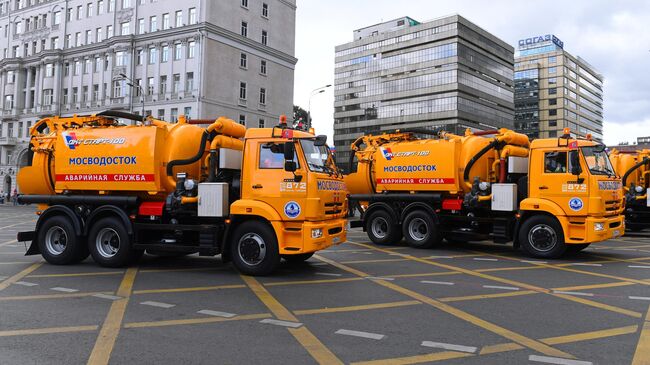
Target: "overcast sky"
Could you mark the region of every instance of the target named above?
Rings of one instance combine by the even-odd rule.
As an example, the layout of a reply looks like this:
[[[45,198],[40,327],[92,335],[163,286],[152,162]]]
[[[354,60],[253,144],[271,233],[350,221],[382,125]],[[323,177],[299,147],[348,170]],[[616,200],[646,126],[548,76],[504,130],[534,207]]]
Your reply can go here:
[[[564,48],[573,55],[584,58],[604,75],[604,139],[607,144],[616,144],[623,141],[635,142],[637,136],[650,136],[650,2],[625,0],[609,1],[576,0],[572,1],[501,1],[457,0],[453,1],[415,0],[298,0],[296,35],[296,55],[298,59],[295,75],[294,103],[307,109],[310,92],[317,87],[334,83],[334,46],[352,41],[352,30],[403,16],[409,16],[421,22],[457,13],[514,46],[517,40],[535,35],[554,34],[564,42]],[[311,103],[311,111],[317,134],[327,134],[332,146],[333,104],[333,88],[329,88],[325,93],[314,96]]]

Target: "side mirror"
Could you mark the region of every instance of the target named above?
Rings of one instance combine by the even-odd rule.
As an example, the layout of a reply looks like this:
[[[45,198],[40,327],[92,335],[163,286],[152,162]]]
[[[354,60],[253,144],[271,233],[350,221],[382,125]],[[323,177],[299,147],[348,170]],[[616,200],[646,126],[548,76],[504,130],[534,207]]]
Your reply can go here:
[[[327,140],[327,136],[325,135],[319,135],[315,137],[314,145],[318,147],[323,146],[326,144]]]
[[[294,160],[295,150],[295,146],[293,141],[289,141],[291,142],[285,142],[283,147],[284,157],[285,161],[292,161]]]
[[[296,162],[291,160],[286,160],[284,166],[284,170],[288,172],[295,172],[297,169]]]
[[[569,152],[569,156],[571,168],[571,173],[574,175],[580,175],[582,171],[579,158],[579,152],[575,150]]]

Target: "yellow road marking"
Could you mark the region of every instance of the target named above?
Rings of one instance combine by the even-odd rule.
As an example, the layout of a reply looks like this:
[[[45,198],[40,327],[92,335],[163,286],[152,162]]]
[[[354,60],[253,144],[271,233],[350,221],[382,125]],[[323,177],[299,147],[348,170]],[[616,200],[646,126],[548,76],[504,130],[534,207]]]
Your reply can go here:
[[[470,356],[474,356],[473,354],[450,351],[444,351],[435,353],[405,357],[380,360],[376,360],[357,362],[351,364],[354,365],[396,365],[413,364],[436,361],[448,360]]]
[[[437,298],[442,302],[453,302],[473,300],[483,299],[502,298],[507,297],[520,296],[534,294],[538,294],[538,292],[532,291],[513,291],[509,292],[489,294],[485,294],[465,296],[449,297]]]
[[[247,320],[261,319],[273,317],[270,313],[261,313],[257,314],[240,315],[231,318],[215,317],[206,317],[186,319],[157,321],[125,323],[124,328],[141,328],[158,327],[169,326],[184,325],[201,324],[223,322]]]
[[[534,350],[549,356],[568,358],[574,358],[572,355],[556,349],[542,343],[526,337],[490,322],[484,320],[471,314],[446,304],[442,302],[384,280],[374,280],[375,283],[383,286],[422,302],[458,318],[475,325],[481,328],[496,334]],[[368,274],[315,254],[316,258],[344,270],[359,276],[368,276]]]
[[[288,330],[294,337],[319,364],[343,364],[341,360],[334,354],[303,325],[301,328],[289,328]],[[253,277],[241,275],[244,281],[259,299],[273,314],[278,319],[286,321],[299,322],[297,318],[275,298]]]
[[[217,271],[221,268],[215,267],[202,267],[200,268],[171,268],[167,269],[163,268],[155,269],[148,269],[139,271],[139,273],[154,273],[175,272],[181,272],[202,271]]]
[[[114,300],[103,324],[93,349],[88,360],[88,364],[93,365],[108,364],[114,346],[122,324],[123,319],[137,272],[137,268],[130,268],[126,271],[116,295],[123,298]]]
[[[460,272],[450,271],[445,271],[443,272],[426,273],[404,274],[386,275],[382,275],[382,277],[399,278],[420,277],[440,276],[455,275],[461,274]]]
[[[401,301],[385,303],[351,306],[338,307],[320,308],[316,309],[296,310],[292,311],[296,315],[309,315],[314,314],[333,313],[355,311],[370,310],[375,309],[392,308],[406,306],[418,305],[423,303],[419,301],[411,300],[413,301]]]
[[[158,289],[135,290],[133,293],[138,295],[141,294],[164,293],[192,292],[199,291],[210,291],[224,289],[231,289],[246,288],[246,286],[241,284],[233,284],[231,285],[224,285],[212,286],[198,287],[180,288]]]
[[[551,292],[550,290],[529,284],[482,273],[472,270],[436,262],[420,259],[416,257],[404,255],[411,260],[446,269],[450,271],[455,271],[469,275],[474,276],[493,281],[499,282],[526,289],[548,294],[556,297],[610,311],[638,318],[642,315],[637,312],[630,311],[625,309],[601,303],[583,298],[578,298],[573,296]],[[348,242],[352,244],[373,249],[385,253],[385,249],[378,248],[365,244],[349,241]],[[502,257],[508,259],[508,257],[494,254],[485,254],[491,256]]]
[[[604,259],[604,261],[609,262],[623,262],[638,263],[638,261],[642,261],[645,260],[650,259],[650,257],[646,257],[627,259],[620,258],[608,257],[599,255],[595,255],[593,256],[598,257]]]
[[[364,279],[355,277],[353,278],[327,279],[310,280],[290,281],[285,281],[265,283],[262,285],[267,286],[278,286],[293,285],[310,284],[333,283],[349,282],[354,281],[359,281]]]
[[[44,262],[38,262],[33,264],[27,268],[16,274],[0,282],[0,291],[4,290],[5,289],[10,285],[18,281],[19,281],[40,267],[43,263]]]
[[[397,258],[393,259],[384,259],[366,260],[346,261],[342,261],[342,263],[347,264],[360,264],[373,263],[377,263],[394,262],[407,261],[407,259],[401,258]]]
[[[102,294],[113,295],[113,292],[85,292],[83,293],[77,293],[57,294],[35,295],[24,296],[20,296],[0,297],[0,301],[11,301],[30,300],[53,299],[71,298],[93,296],[91,295]]]
[[[0,331],[0,337],[18,336],[33,335],[43,334],[64,333],[79,332],[90,331],[94,331],[98,329],[98,325],[89,325],[87,326],[80,326],[62,327],[44,328],[32,329],[16,330]]]
[[[650,308],[649,306],[644,323],[643,321],[641,332],[632,363],[632,365],[650,365]]]
[[[42,278],[65,277],[71,277],[92,276],[115,275],[124,274],[124,271],[115,271],[113,272],[97,272],[79,273],[57,274],[48,274],[30,275],[27,277],[34,278]]]

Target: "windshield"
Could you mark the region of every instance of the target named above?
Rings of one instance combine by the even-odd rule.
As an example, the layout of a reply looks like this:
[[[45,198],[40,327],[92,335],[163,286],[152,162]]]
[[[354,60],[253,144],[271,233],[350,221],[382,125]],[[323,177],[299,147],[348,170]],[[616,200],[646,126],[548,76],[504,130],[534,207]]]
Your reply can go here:
[[[590,146],[588,147],[582,147],[582,151],[588,166],[590,172],[594,174],[607,175],[616,176],[608,156],[604,150],[604,146]]]
[[[336,174],[337,172],[332,155],[331,154],[327,145],[320,146],[316,146],[313,140],[308,140],[304,139],[300,141],[304,153],[305,159],[310,170],[316,172],[324,172],[330,174]]]

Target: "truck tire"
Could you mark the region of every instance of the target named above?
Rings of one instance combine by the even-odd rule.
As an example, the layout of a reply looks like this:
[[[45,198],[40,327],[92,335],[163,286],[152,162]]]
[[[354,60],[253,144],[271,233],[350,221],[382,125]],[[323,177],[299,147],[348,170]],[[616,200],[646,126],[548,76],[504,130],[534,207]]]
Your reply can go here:
[[[576,254],[590,246],[589,242],[588,244],[569,244],[565,246],[567,246],[566,251],[567,254]]]
[[[313,253],[308,253],[289,255],[281,255],[282,258],[289,263],[295,264],[297,263],[301,263],[307,260],[312,257],[314,253],[312,252]]]
[[[406,242],[413,248],[422,248],[420,249],[430,248],[440,243],[442,239],[439,228],[429,213],[422,210],[416,210],[409,213],[405,218],[402,225],[402,232]]]
[[[365,219],[366,225],[366,231],[369,238],[373,243],[380,245],[388,245],[397,244],[401,239],[402,234],[398,226],[391,215],[384,210],[377,210],[370,213],[368,217]]]
[[[44,259],[49,263],[55,265],[66,265],[76,263],[85,259],[88,255],[88,251],[82,239],[76,235],[72,223],[64,216],[57,215],[47,218],[45,222],[39,227],[37,238],[39,249]]]
[[[131,249],[131,240],[121,220],[113,217],[107,217],[99,220],[94,223],[90,230],[88,238],[88,247],[91,255],[96,263],[104,267],[124,267],[136,261],[141,257],[144,251]]]
[[[519,232],[519,241],[524,250],[530,255],[537,258],[548,258],[552,259],[561,257],[568,248],[564,241],[564,236],[561,225],[554,218],[547,216],[541,215],[531,217],[524,222]]]
[[[254,276],[262,276],[270,274],[276,269],[280,262],[280,258],[277,240],[275,233],[269,225],[258,221],[246,221],[236,227],[232,235],[230,252],[233,264],[243,274]]]

